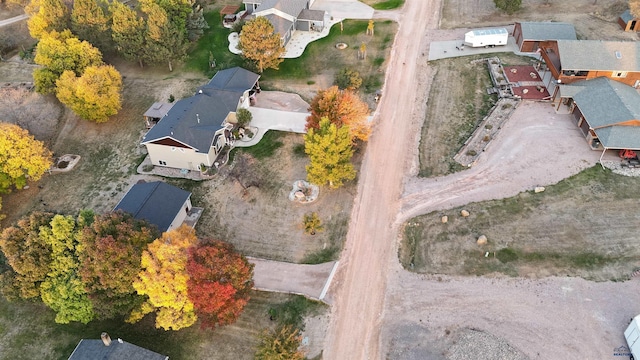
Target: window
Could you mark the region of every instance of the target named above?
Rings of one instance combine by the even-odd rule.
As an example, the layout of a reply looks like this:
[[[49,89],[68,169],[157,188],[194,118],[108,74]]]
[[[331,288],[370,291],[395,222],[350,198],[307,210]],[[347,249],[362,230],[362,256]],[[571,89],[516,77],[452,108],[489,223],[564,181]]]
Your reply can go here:
[[[171,147],[171,151],[175,151],[176,149],[176,147]]]
[[[165,166],[168,164],[164,161],[161,161],[160,159],[159,164],[159,165],[163,165]]]
[[[621,78],[625,78],[627,76],[627,72],[614,72],[613,75],[613,77]]]
[[[182,148],[178,149],[181,150],[179,151],[183,153],[186,151]]]

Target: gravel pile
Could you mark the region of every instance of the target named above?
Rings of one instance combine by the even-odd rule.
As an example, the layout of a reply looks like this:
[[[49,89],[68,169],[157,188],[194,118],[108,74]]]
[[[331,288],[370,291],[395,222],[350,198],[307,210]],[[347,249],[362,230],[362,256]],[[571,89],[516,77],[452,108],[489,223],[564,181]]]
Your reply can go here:
[[[626,176],[640,177],[640,168],[636,168],[624,167],[622,165],[622,161],[617,161],[603,160],[602,163],[603,166],[613,171],[614,173]]]
[[[482,331],[471,329],[463,329],[458,336],[454,344],[450,347],[446,353],[447,360],[466,360],[470,359],[479,360],[525,360],[529,359],[526,355],[511,346],[504,340],[488,333]]]

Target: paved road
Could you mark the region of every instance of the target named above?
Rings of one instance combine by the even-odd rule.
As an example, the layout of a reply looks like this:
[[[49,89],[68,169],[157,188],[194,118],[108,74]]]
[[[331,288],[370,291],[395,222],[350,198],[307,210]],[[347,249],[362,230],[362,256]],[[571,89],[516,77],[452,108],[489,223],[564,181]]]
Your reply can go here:
[[[24,14],[22,15],[16,16],[11,18],[0,21],[0,27],[6,26],[14,23],[28,18],[28,15]]]

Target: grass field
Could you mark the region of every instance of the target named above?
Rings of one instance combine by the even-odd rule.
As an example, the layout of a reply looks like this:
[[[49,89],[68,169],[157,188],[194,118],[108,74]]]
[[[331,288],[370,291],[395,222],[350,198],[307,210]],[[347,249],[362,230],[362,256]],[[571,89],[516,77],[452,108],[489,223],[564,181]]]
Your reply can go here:
[[[411,219],[406,225],[400,253],[400,259],[405,268],[422,273],[469,275],[483,275],[496,272],[514,276],[578,276],[598,281],[628,279],[631,273],[640,266],[640,240],[635,236],[637,225],[636,217],[640,195],[636,190],[639,179],[615,174],[597,165],[546,189],[543,193],[525,192],[511,198],[470,204],[443,212],[433,213]],[[488,237],[488,244],[482,246],[476,245],[476,239],[481,235]],[[463,208],[472,213],[467,219],[458,216]],[[446,224],[440,223],[440,216],[448,214],[450,221]]]
[[[108,332],[112,339],[120,338],[130,343],[147,348],[176,360],[205,359],[229,359],[232,354],[234,359],[253,359],[253,354],[258,343],[257,335],[265,328],[271,328],[279,324],[290,324],[300,327],[304,327],[303,316],[320,314],[328,310],[323,304],[307,300],[301,296],[272,293],[253,292],[251,300],[238,321],[234,324],[213,330],[202,330],[197,325],[178,331],[167,331],[156,329],[150,316],[143,319],[140,323],[133,325],[118,321],[95,321],[86,325],[78,324],[61,325],[53,323],[54,314],[42,304],[26,303],[9,303],[0,297],[0,360],[67,359],[81,338],[99,339],[102,332]],[[274,321],[270,320],[270,316],[274,316]]]

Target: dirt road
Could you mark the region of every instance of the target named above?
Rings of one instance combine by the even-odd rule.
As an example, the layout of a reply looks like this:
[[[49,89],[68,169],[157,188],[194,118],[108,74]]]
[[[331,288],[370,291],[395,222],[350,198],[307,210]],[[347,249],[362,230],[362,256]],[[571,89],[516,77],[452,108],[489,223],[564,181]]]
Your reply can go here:
[[[352,211],[350,227],[341,260],[341,264],[333,284],[330,296],[337,295],[333,302],[332,317],[324,357],[329,360],[340,359],[381,359],[379,343],[380,326],[389,257],[396,257],[392,252],[398,228],[392,225],[396,216],[407,157],[411,154],[409,148],[419,127],[413,112],[423,112],[415,107],[417,95],[424,91],[415,80],[418,74],[419,62],[427,63],[420,40],[429,28],[435,28],[438,22],[440,6],[437,0],[408,0],[401,12],[400,26],[394,42],[381,102],[376,115],[374,133],[369,142],[359,177],[358,194]]]

